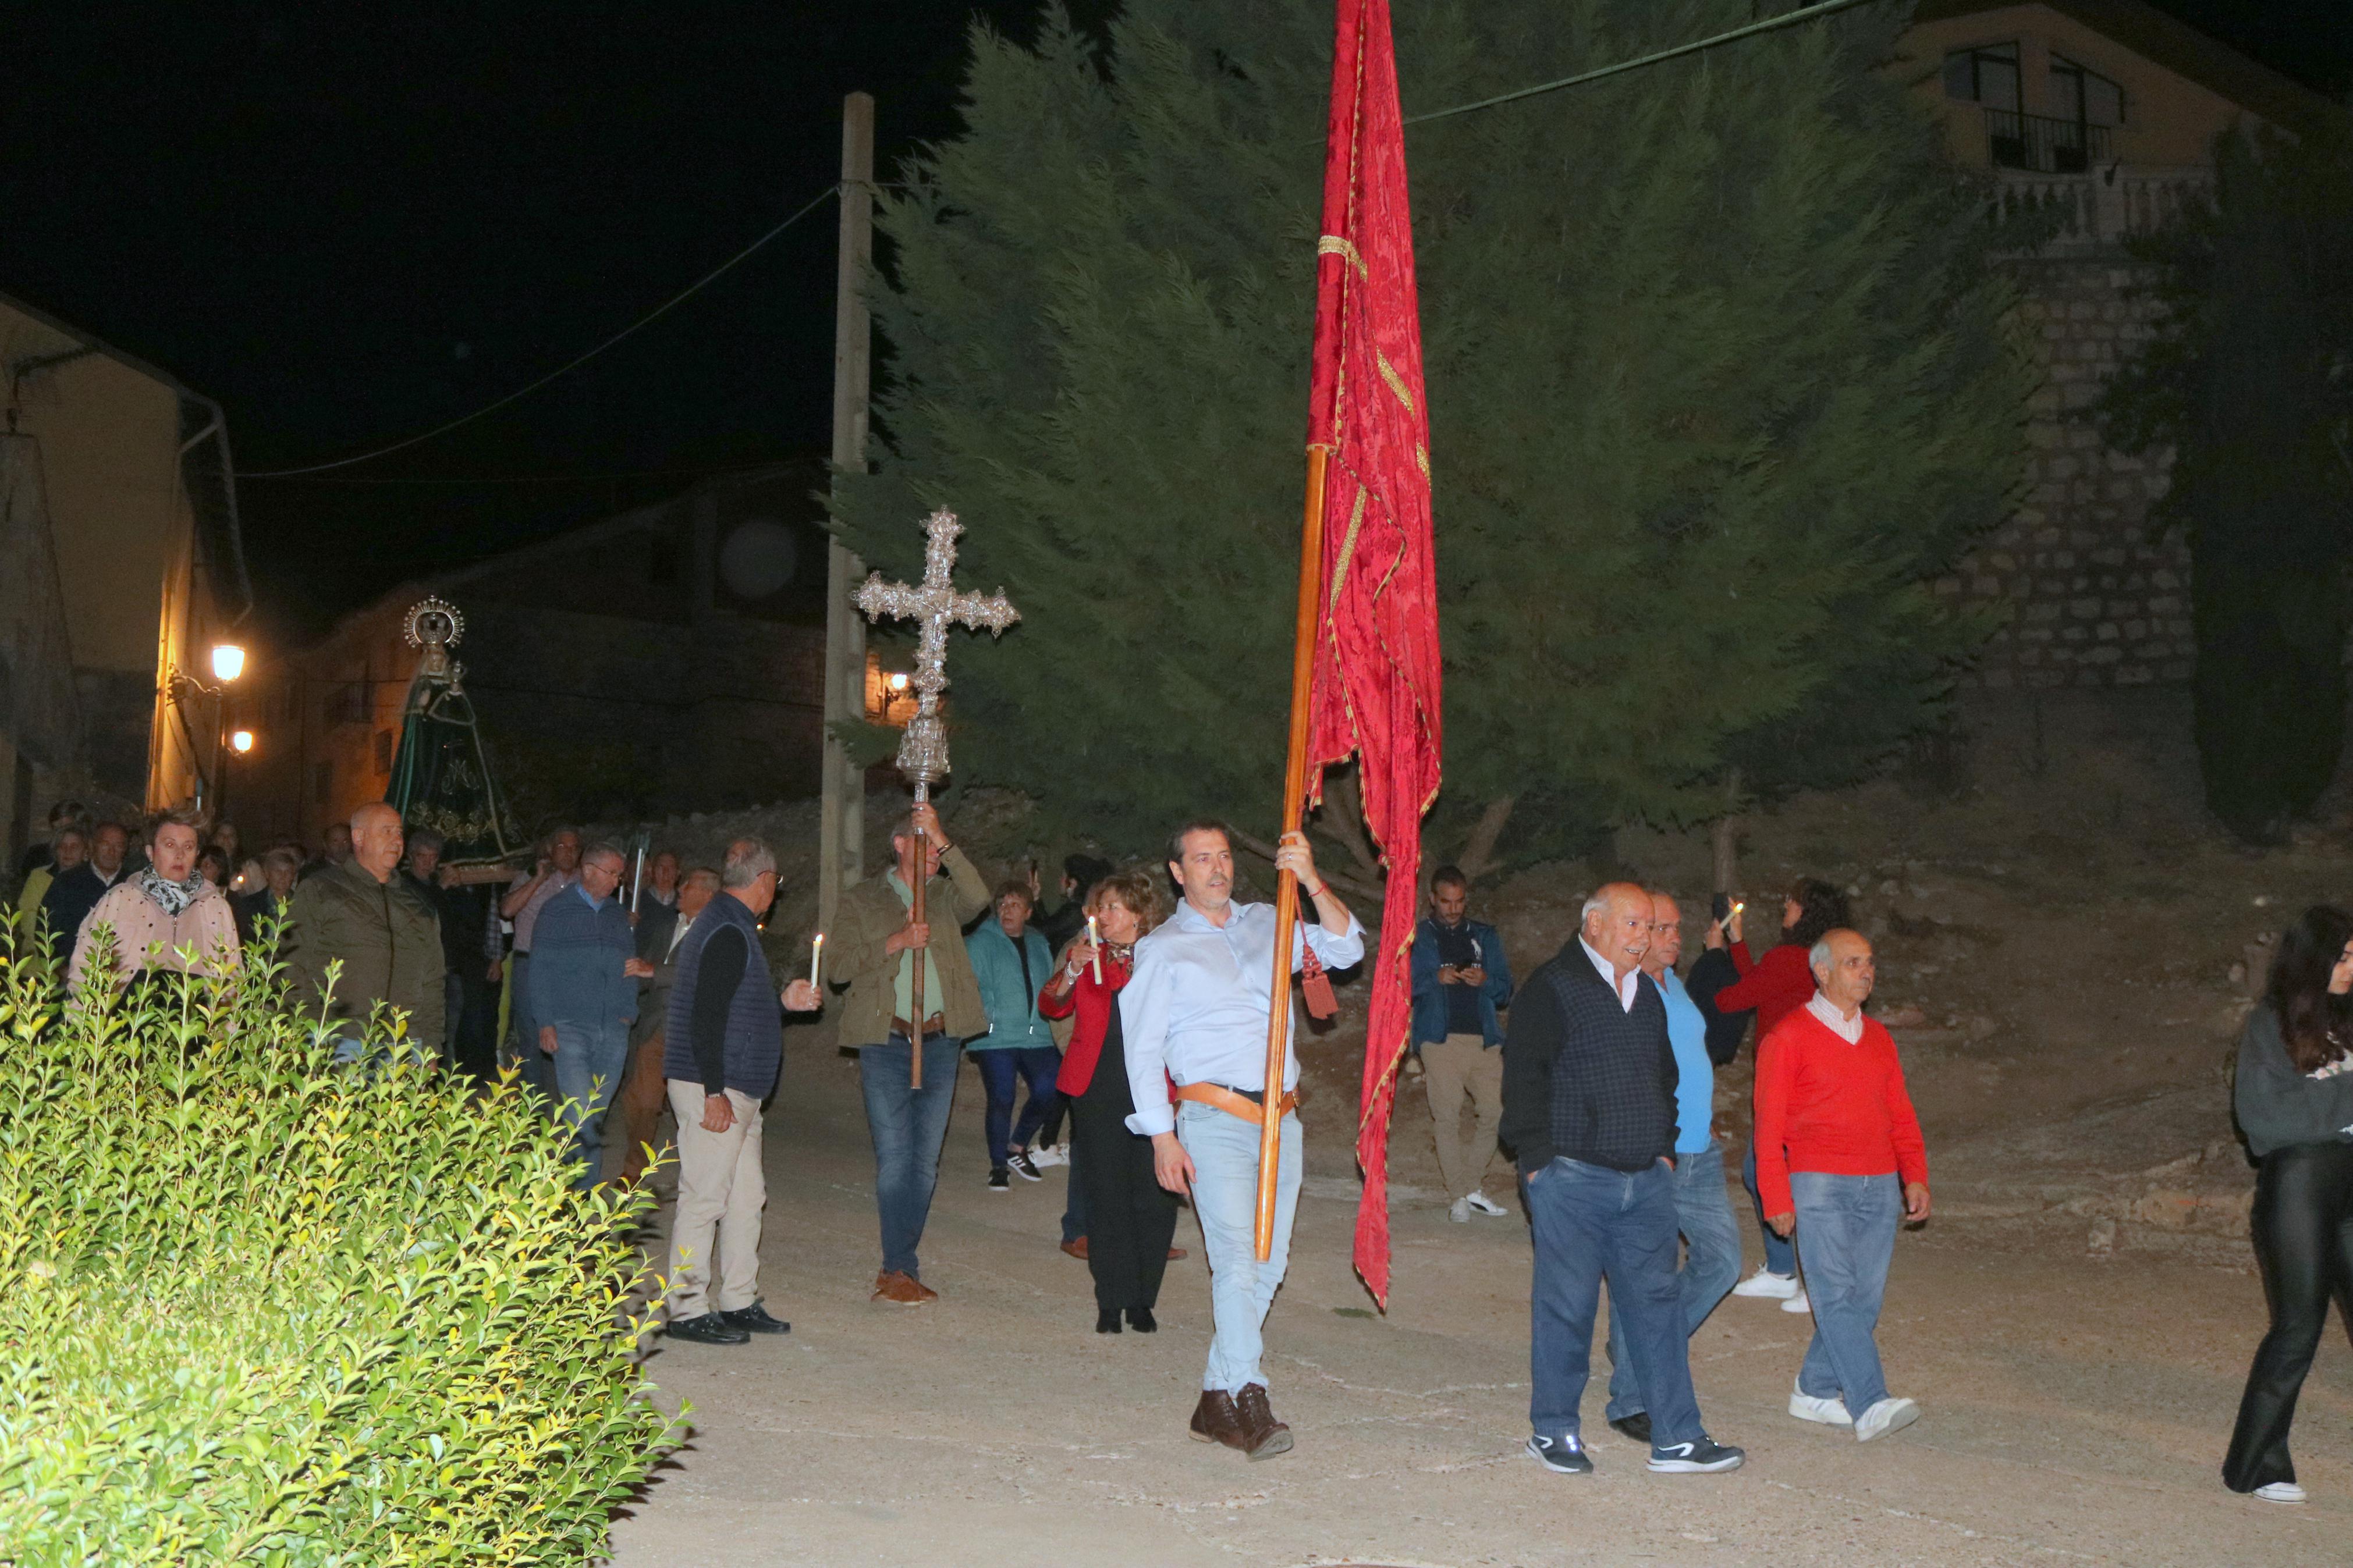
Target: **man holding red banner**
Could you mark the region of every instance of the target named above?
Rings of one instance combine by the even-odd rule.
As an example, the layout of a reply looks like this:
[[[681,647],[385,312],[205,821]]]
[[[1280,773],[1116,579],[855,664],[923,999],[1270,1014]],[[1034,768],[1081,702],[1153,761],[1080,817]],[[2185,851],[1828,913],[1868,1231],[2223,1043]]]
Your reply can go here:
[[[1175,915],[1136,942],[1132,979],[1120,994],[1121,1024],[1135,1112],[1126,1120],[1130,1130],[1153,1140],[1155,1175],[1165,1188],[1190,1197],[1201,1225],[1211,1279],[1215,1331],[1190,1431],[1195,1439],[1239,1448],[1255,1461],[1290,1451],[1293,1436],[1272,1414],[1261,1363],[1261,1325],[1283,1274],[1303,1169],[1302,1129],[1292,1108],[1299,1068],[1287,1043],[1281,1081],[1266,1082],[1271,999],[1266,980],[1275,954],[1275,912],[1270,905],[1232,902],[1233,853],[1225,825],[1201,820],[1179,829],[1169,845],[1169,870],[1184,895]],[[1275,862],[1313,900],[1317,919],[1294,929],[1289,966],[1296,971],[1310,951],[1327,967],[1353,966],[1364,956],[1364,929],[1317,872],[1305,837],[1286,835]],[[1281,1119],[1273,1233],[1268,1256],[1261,1261],[1254,1240],[1261,1118],[1271,1099]]]

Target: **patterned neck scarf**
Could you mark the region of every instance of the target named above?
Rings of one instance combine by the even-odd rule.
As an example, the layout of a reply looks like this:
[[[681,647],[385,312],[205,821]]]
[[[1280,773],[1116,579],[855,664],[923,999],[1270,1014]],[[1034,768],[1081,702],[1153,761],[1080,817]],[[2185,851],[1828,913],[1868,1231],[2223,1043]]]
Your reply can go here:
[[[185,881],[174,882],[165,879],[151,866],[139,872],[139,885],[142,893],[175,919],[195,901],[206,886],[201,872],[193,872]]]

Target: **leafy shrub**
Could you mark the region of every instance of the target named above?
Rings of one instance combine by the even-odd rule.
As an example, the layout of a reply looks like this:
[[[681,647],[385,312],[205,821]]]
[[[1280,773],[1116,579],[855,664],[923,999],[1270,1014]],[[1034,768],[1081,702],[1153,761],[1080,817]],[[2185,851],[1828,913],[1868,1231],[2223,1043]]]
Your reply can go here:
[[[337,1068],[322,1028],[292,1009],[278,973],[256,952],[241,985],[147,981],[104,1006],[58,1001],[50,957],[0,935],[0,1033],[9,1079],[0,1112],[0,1564],[570,1564],[600,1556],[611,1510],[660,1456],[670,1425],[644,1397],[634,1350],[644,1316],[630,1289],[640,1262],[628,1235],[644,1199],[571,1189],[560,1135],[512,1080],[486,1095],[384,1053],[370,1068]],[[378,1045],[396,1045],[405,1020],[380,1012],[370,1026]]]

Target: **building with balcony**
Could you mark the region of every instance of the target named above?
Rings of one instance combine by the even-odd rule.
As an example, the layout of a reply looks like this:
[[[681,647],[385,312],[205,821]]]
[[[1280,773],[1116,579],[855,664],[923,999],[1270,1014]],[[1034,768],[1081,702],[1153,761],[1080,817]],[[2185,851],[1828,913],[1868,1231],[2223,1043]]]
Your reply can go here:
[[[2134,686],[2186,681],[2193,666],[2187,542],[2151,516],[2167,486],[2168,459],[2114,452],[2102,442],[2094,411],[2106,379],[2149,329],[2148,276],[2128,247],[2211,195],[2217,139],[2240,128],[2267,127],[2291,133],[2341,107],[2139,0],[2048,0],[2022,5],[1922,0],[1893,65],[1942,119],[1952,160],[1989,176],[1999,214],[2041,214],[2049,237],[2007,261],[2024,293],[2021,312],[2045,377],[2029,426],[2034,455],[2026,503],[1938,586],[1941,594],[2000,605],[2008,618],[1971,679],[1991,689]]]
[[[208,802],[223,754],[222,714],[209,650],[249,605],[226,422],[218,405],[163,371],[34,307],[0,295],[0,826],[10,859],[41,827],[49,804],[69,795],[116,811]]]

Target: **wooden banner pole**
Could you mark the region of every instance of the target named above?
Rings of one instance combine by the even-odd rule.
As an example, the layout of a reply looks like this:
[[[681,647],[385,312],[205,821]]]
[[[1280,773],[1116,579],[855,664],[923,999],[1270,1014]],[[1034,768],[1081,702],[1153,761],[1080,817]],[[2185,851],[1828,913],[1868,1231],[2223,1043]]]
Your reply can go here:
[[[908,1020],[911,1035],[912,1088],[919,1092],[923,1087],[923,1039],[926,1014],[924,979],[929,946],[911,951],[910,1001],[912,1016]],[[929,855],[928,836],[919,825],[915,832],[911,919],[917,926],[926,923],[925,893],[929,877]]]
[[[1321,616],[1323,542],[1327,448],[1313,445],[1307,448],[1307,479],[1302,541],[1288,743],[1281,834],[1303,830],[1309,766],[1312,675]],[[1290,1039],[1293,938],[1300,911],[1297,879],[1286,870],[1278,877],[1271,997],[1261,1135],[1255,1236],[1257,1258],[1263,1262],[1271,1255],[1281,1135],[1281,1109]]]

